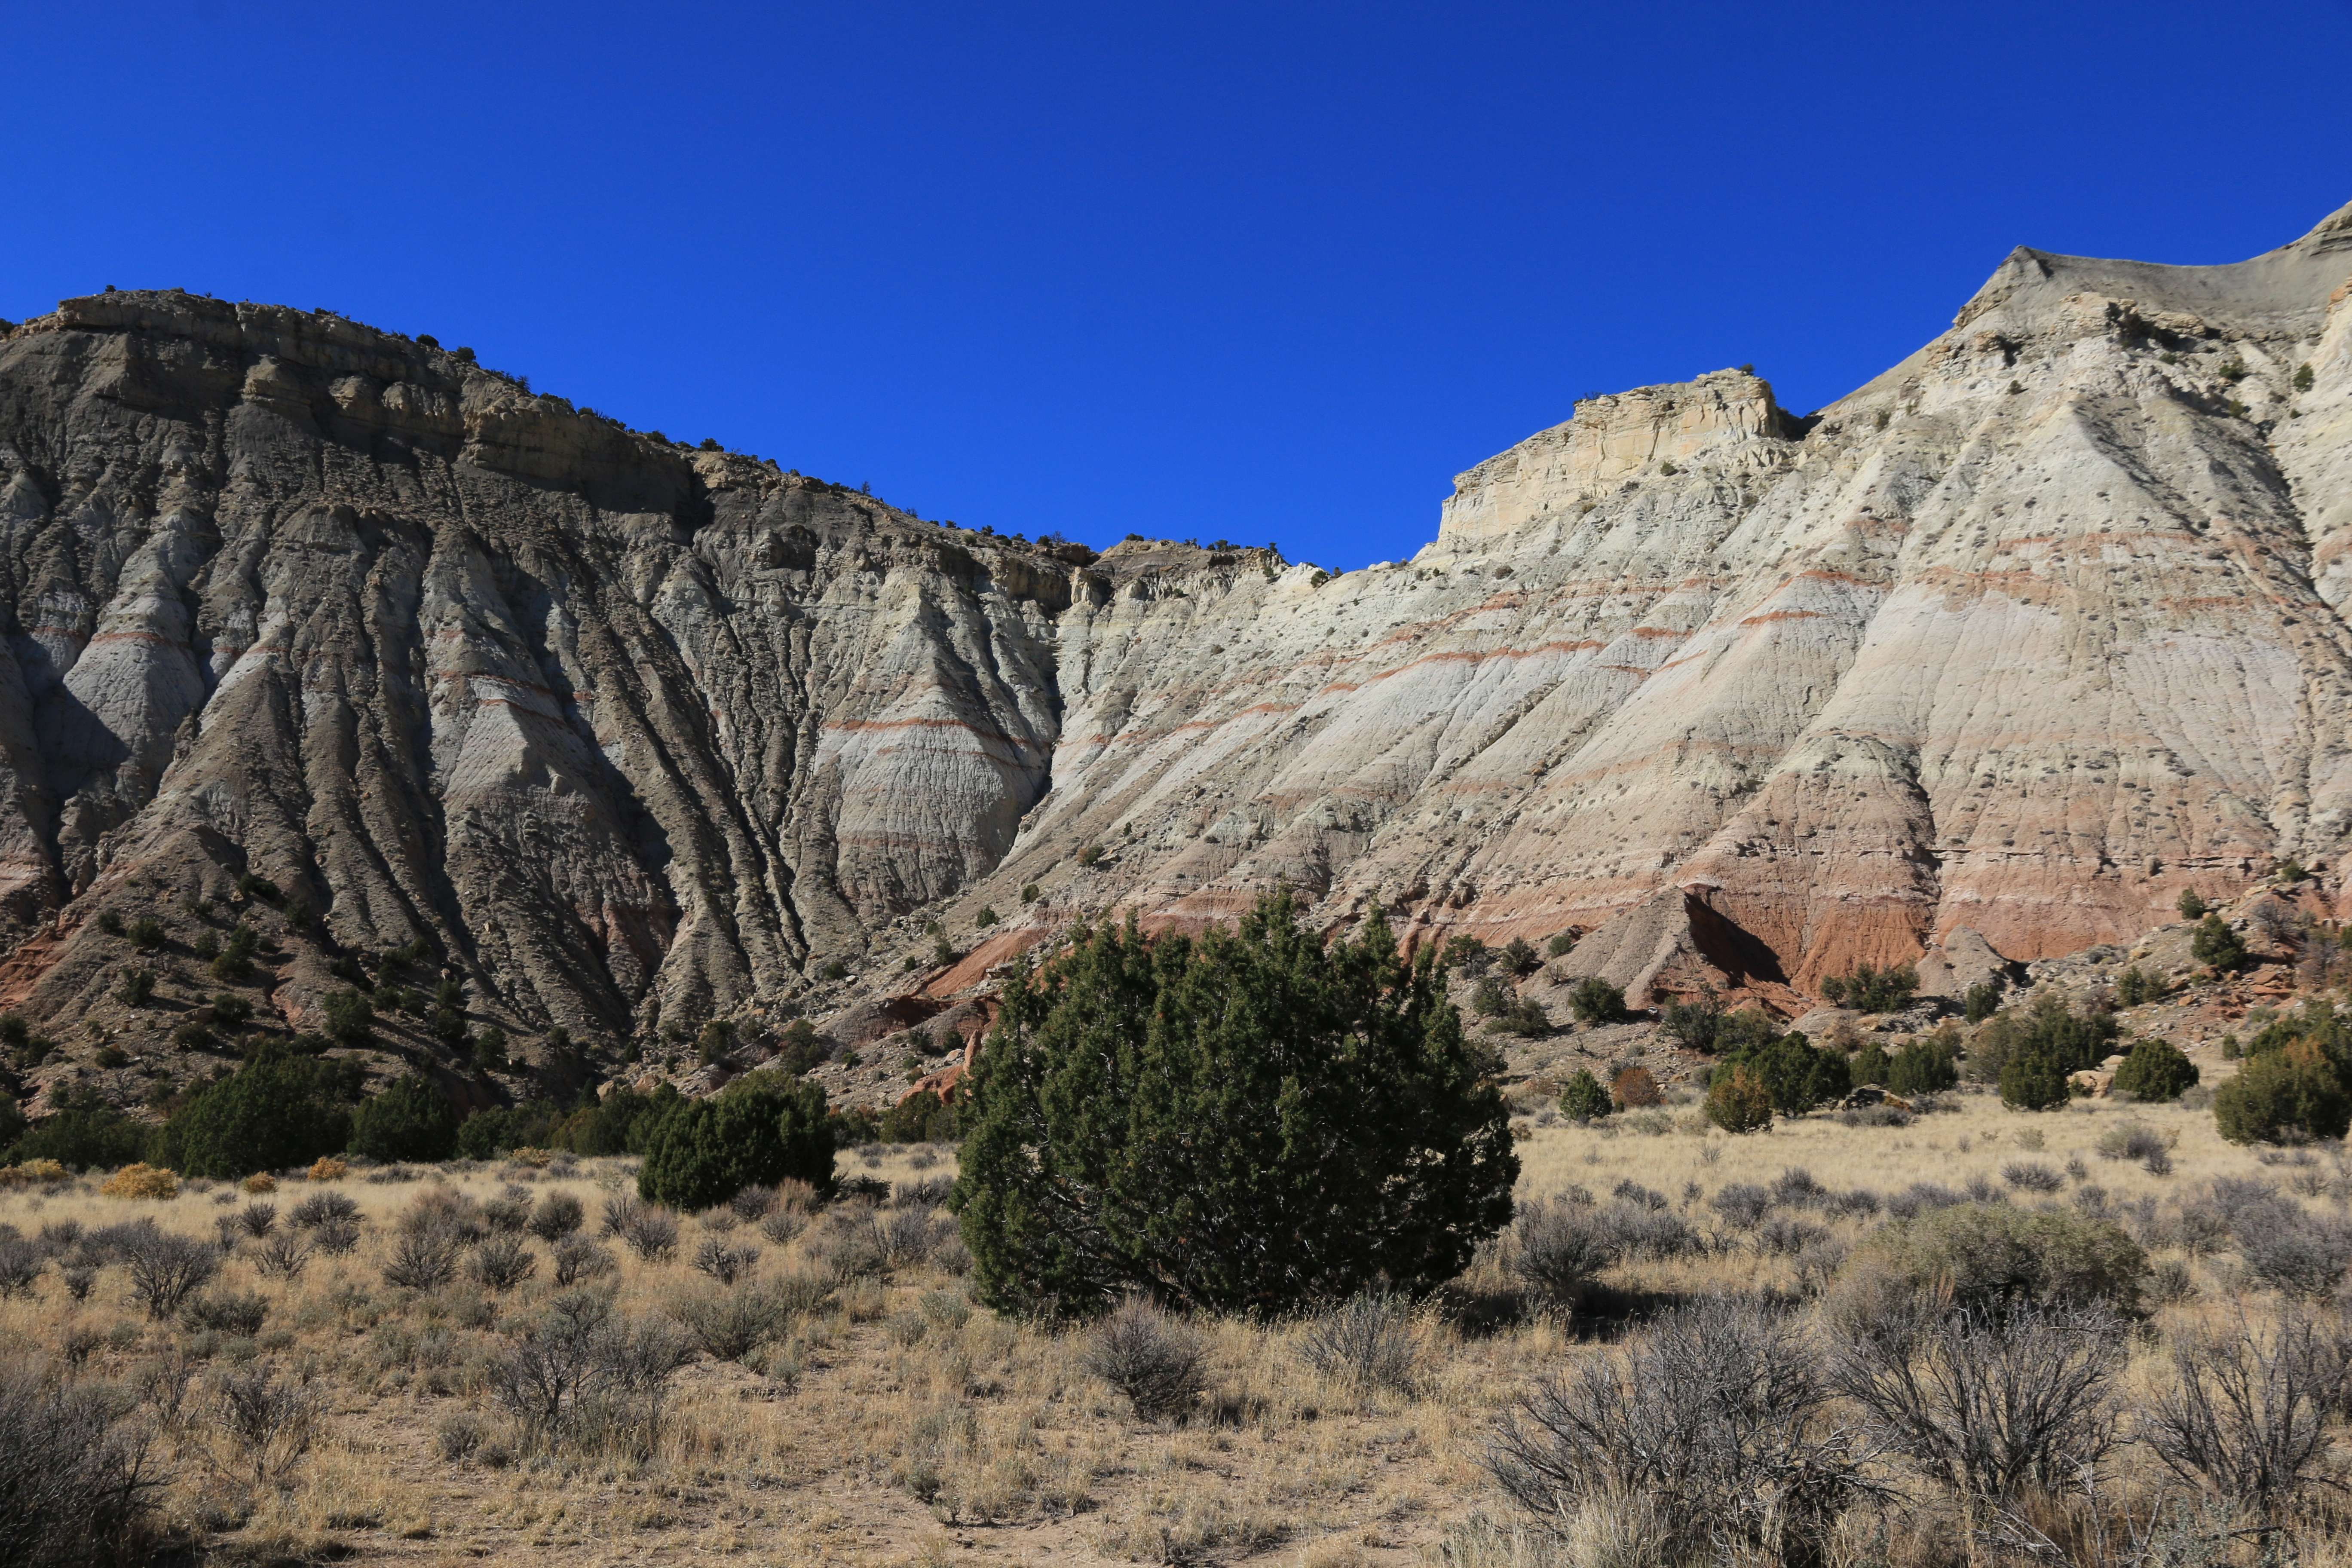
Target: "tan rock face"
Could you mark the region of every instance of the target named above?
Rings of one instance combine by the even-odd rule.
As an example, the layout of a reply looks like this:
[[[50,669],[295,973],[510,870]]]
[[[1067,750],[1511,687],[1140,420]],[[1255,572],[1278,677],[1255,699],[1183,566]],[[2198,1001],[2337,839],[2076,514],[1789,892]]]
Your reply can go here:
[[[1261,552],[1128,544],[1096,559],[944,530],[819,480],[650,439],[425,346],[325,316],[149,293],[80,300],[0,341],[0,919],[17,947],[0,993],[43,1019],[91,1008],[121,955],[89,916],[223,889],[247,867],[301,894],[350,949],[428,939],[483,1015],[600,1039],[805,992],[819,1005],[918,984],[944,996],[1078,916],[1124,910],[1172,926],[1228,918],[1276,883],[1301,889],[1333,924],[1381,906],[1413,939],[1459,929],[1498,940],[1591,926],[1578,968],[1666,993],[1707,982],[1792,1005],[1825,975],[1940,948],[1962,969],[2130,938],[2168,918],[2182,887],[2225,895],[2294,854],[2335,894],[2352,788],[2352,635],[2336,608],[2352,586],[2352,223],[2236,267],[2177,268],[2017,252],[1934,342],[1810,421],[1792,419],[1743,371],[1581,403],[1574,419],[1466,472],[1419,556],[1334,578]],[[283,993],[295,1008],[331,981],[298,954]],[[942,972],[921,929],[932,918],[970,958]]]
[[[1786,461],[1786,449],[1769,438],[1798,433],[1798,424],[1777,408],[1768,384],[1745,371],[1723,371],[1681,384],[1643,388],[1578,401],[1573,417],[1455,477],[1455,490],[1441,510],[1440,542],[1455,545],[1503,536],[1564,511],[1582,515],[1626,481],[1674,472],[1703,456],[1728,473],[1768,472]]]

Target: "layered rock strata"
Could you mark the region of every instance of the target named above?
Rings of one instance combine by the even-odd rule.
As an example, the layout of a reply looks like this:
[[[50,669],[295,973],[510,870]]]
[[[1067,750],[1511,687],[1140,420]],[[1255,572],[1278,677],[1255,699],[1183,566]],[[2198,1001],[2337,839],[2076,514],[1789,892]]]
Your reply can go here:
[[[2181,889],[2230,895],[2289,856],[2339,878],[2352,708],[2352,208],[2276,253],[2231,267],[2171,268],[2015,252],[1937,340],[1846,398],[1798,420],[1745,370],[1579,403],[1573,418],[1459,476],[1434,542],[1412,559],[1332,577],[1265,551],[1130,542],[1102,554],[969,533],[751,458],[643,436],[431,345],[311,313],[147,292],[79,299],[0,340],[0,1001],[39,1021],[152,1032],[169,1019],[105,1001],[129,952],[98,917],[163,910],[168,958],[249,873],[319,914],[275,960],[270,997],[289,1022],[312,1017],[341,962],[420,940],[476,1017],[604,1046],[787,1000],[819,1010],[917,989],[944,998],[1082,915],[1196,927],[1287,884],[1337,926],[1381,907],[1409,937],[1595,932],[1557,968],[1667,992],[1713,983],[1796,1008],[1826,974],[1944,950],[1972,970],[2132,938],[2167,918]],[[204,984],[166,966],[166,1001]]]

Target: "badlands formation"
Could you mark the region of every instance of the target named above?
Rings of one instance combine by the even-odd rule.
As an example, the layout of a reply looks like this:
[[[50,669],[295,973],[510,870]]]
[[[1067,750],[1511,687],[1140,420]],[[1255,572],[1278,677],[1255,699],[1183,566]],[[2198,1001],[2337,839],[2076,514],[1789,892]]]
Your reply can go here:
[[[0,1004],[60,1034],[68,1060],[98,1037],[144,1051],[213,984],[185,954],[240,911],[268,927],[265,994],[289,1024],[310,1027],[357,958],[418,942],[477,1019],[531,1036],[560,1024],[593,1055],[712,1017],[921,1019],[1076,916],[1129,910],[1160,927],[1221,921],[1286,883],[1337,927],[1378,906],[1408,938],[1584,935],[1556,977],[1601,972],[1643,994],[1710,983],[1800,1011],[1825,975],[1926,955],[1931,978],[2130,939],[2168,919],[2182,889],[2222,900],[2295,857],[2338,896],[2352,775],[2352,222],[2349,207],[2286,247],[2234,266],[2168,267],[2015,251],[1938,338],[1849,396],[1800,419],[1743,369],[1577,403],[1572,418],[1459,475],[1433,542],[1412,559],[1333,576],[1265,549],[1131,542],[1103,552],[965,531],[761,460],[639,434],[436,346],[322,314],[152,291],[77,299],[0,338]],[[161,1006],[120,1003],[118,974],[152,962]],[[118,933],[142,914],[163,921],[163,946],[142,960]]]

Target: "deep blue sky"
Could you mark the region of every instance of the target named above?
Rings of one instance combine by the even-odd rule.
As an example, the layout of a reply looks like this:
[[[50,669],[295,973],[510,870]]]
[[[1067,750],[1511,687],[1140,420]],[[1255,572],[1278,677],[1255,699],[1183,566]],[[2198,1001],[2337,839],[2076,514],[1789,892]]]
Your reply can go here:
[[[1454,472],[1570,414],[1573,397],[1752,361],[1799,411],[1830,401],[1935,333],[2012,245],[2175,261],[2232,260],[2285,242],[2352,196],[2352,3],[1546,5],[1282,5],[272,6],[181,1],[166,6],[12,6],[0,128],[9,156],[0,230],[0,314],[16,320],[112,282],[312,306],[475,347],[484,362],[648,428],[721,441],[968,525],[1109,542],[1123,533],[1280,542],[1292,556],[1349,568],[1425,542]]]

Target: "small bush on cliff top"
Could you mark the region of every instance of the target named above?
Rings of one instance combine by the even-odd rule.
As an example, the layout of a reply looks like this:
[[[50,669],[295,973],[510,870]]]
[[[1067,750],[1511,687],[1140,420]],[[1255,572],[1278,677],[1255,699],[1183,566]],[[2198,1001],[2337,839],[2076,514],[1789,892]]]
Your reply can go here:
[[[1298,924],[1296,902],[1283,893],[1265,900],[1234,930],[1146,939],[1133,924],[1081,930],[1063,955],[1013,980],[980,1059],[952,1207],[959,1214],[982,1296],[999,1309],[1096,1311],[1132,1289],[1199,1309],[1276,1313],[1309,1300],[1344,1298],[1378,1282],[1417,1294],[1451,1279],[1509,1215],[1517,1168],[1505,1103],[1465,1037],[1431,952],[1403,961],[1388,925],[1376,913],[1353,939],[1326,943]]]

